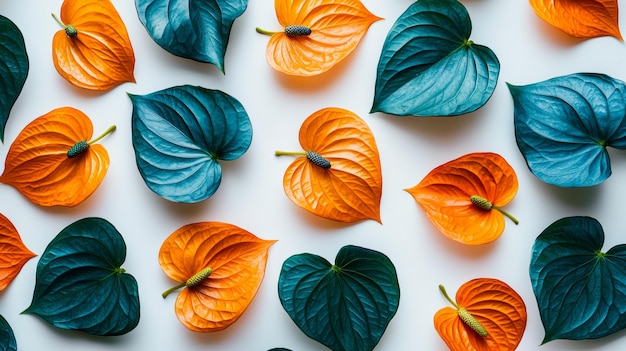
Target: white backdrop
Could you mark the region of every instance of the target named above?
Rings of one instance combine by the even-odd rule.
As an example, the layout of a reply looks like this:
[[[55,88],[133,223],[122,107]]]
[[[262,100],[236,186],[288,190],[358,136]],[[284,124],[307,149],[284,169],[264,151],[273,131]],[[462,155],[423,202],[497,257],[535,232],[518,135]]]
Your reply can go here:
[[[542,183],[530,173],[514,141],[512,100],[505,83],[522,85],[576,72],[598,72],[625,80],[626,46],[615,38],[573,39],[539,20],[525,0],[463,0],[473,22],[472,41],[492,48],[501,62],[501,74],[494,94],[485,106],[472,114],[451,118],[394,117],[380,113],[370,114],[378,59],[386,34],[395,21],[413,0],[362,1],[371,12],[385,19],[374,23],[355,52],[327,74],[310,78],[292,78],[273,71],[264,59],[268,37],[255,32],[255,27],[279,29],[271,0],[251,0],[245,13],[234,23],[225,60],[225,75],[212,65],[175,57],[154,43],[140,23],[132,0],[113,0],[128,29],[136,58],[135,83],[126,83],[102,94],[75,89],[55,72],[51,58],[51,37],[60,28],[50,15],[60,11],[61,0],[0,1],[0,13],[16,23],[24,35],[30,61],[29,77],[7,123],[4,145],[0,145],[0,170],[11,142],[29,121],[61,105],[80,109],[93,119],[95,134],[116,123],[118,129],[101,142],[109,152],[112,163],[102,184],[88,200],[74,208],[41,208],[30,203],[13,188],[0,183],[0,212],[11,220],[30,249],[40,255],[53,237],[69,224],[84,217],[102,217],[113,223],[123,236],[129,249],[124,268],[138,280],[142,316],[137,328],[125,336],[103,338],[57,329],[32,315],[19,314],[31,303],[38,256],[29,261],[11,285],[0,296],[0,312],[15,330],[19,351],[52,350],[180,350],[261,351],[283,346],[296,351],[325,350],[323,346],[303,335],[283,310],[278,299],[277,282],[283,260],[296,253],[311,252],[332,261],[340,247],[351,244],[377,250],[389,256],[398,270],[401,292],[399,308],[376,350],[446,350],[446,346],[434,330],[432,319],[437,310],[448,305],[436,286],[444,284],[452,296],[465,281],[479,277],[497,278],[512,286],[526,301],[529,322],[518,350],[613,350],[626,348],[625,332],[594,341],[553,341],[540,346],[544,333],[528,275],[531,247],[537,235],[555,220],[571,215],[587,215],[599,219],[606,233],[605,249],[626,241],[621,200],[626,196],[626,154],[612,151],[613,175],[598,187],[579,189],[561,189]],[[217,193],[199,204],[179,204],[166,201],[150,191],[141,179],[134,159],[130,123],[132,108],[128,94],[145,94],[184,83],[224,91],[241,101],[251,118],[254,134],[249,152],[236,161],[222,162],[224,177]],[[189,331],[179,323],[173,311],[174,295],[164,300],[160,293],[172,285],[158,265],[157,254],[163,239],[182,225],[200,221],[220,221],[237,225],[262,238],[279,240],[270,248],[266,276],[251,306],[235,324],[220,333],[202,334]],[[303,120],[316,110],[331,106],[346,108],[360,115],[373,131],[380,153],[384,183],[381,210],[382,225],[372,220],[346,225],[318,218],[292,204],[282,190],[282,176],[291,158],[273,156],[276,149],[299,150],[297,134]],[[405,189],[416,184],[433,168],[469,152],[496,151],[515,168],[520,182],[518,197],[505,208],[520,220],[518,227],[508,221],[504,234],[493,244],[477,247],[458,245],[437,232]]]

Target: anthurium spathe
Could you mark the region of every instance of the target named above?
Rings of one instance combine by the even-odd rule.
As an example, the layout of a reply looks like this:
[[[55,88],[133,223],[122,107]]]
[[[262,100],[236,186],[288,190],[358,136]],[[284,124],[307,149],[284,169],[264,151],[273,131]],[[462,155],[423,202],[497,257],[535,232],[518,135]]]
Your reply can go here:
[[[237,320],[245,311],[254,297],[264,277],[269,248],[276,240],[263,240],[245,230],[231,224],[219,222],[202,222],[185,225],[174,232],[163,242],[158,255],[159,262],[166,275],[179,284],[163,292],[164,298],[174,291],[181,288],[175,303],[175,313],[182,324],[190,330],[198,332],[212,332],[225,329]]]
[[[503,157],[494,153],[484,153],[470,153],[439,166],[426,175],[420,183],[413,187],[406,189],[423,209],[436,228],[449,238],[465,244],[476,245],[488,243],[497,239],[503,232],[505,225],[505,216],[517,224],[517,220],[501,207],[512,201],[518,190],[518,179],[513,169]]]
[[[55,18],[63,28],[54,34],[52,45],[53,51],[52,56],[55,68],[61,76],[74,85],[81,88],[101,91],[108,90],[125,82],[135,82],[134,73],[135,56],[126,27],[114,6],[110,0],[64,0],[61,8],[60,19],[53,14]]]
[[[299,155],[288,167],[283,178],[283,186],[286,194],[293,203],[304,209],[321,217],[346,223],[367,219],[372,219],[380,222],[380,203],[382,192],[382,175],[378,150],[373,134],[365,122],[353,112],[339,108],[331,107],[316,111],[303,122],[299,134],[300,145],[305,151],[288,152],[284,151],[276,151],[276,155]]]
[[[106,174],[110,162],[108,153],[103,146],[95,143],[115,129],[115,126],[110,127],[99,137],[92,139],[93,127],[90,119],[81,111],[71,107],[62,107],[53,110],[35,119],[22,130],[10,147],[6,158],[4,171],[0,177],[0,183],[11,185],[32,202],[42,206],[66,206],[71,207],[79,204],[92,194],[100,184]]]
[[[4,290],[14,279],[21,270],[25,263],[35,256],[24,244],[17,230],[8,218],[0,213],[0,292]]]
[[[357,47],[371,25],[382,18],[375,16],[358,0],[275,0],[275,8],[278,21],[283,28],[283,31],[273,32],[257,28],[257,32],[271,36],[266,49],[266,59],[270,66],[276,70],[289,75],[302,76],[311,76],[324,73],[343,60]]]
[[[434,317],[435,329],[451,351],[512,351],[516,349],[522,338],[526,327],[527,319],[526,305],[520,295],[507,284],[497,279],[489,278],[477,278],[464,283],[458,290],[456,296],[456,302],[451,299],[443,286],[439,286],[440,290],[445,297],[454,307],[444,307],[437,312]]]

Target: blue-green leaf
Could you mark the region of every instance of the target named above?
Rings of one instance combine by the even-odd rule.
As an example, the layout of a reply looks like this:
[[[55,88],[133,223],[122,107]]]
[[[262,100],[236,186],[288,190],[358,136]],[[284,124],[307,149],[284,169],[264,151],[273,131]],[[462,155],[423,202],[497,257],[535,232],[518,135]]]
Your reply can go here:
[[[514,102],[514,121],[517,144],[532,173],[544,182],[563,187],[581,187],[597,185],[607,179],[611,173],[610,160],[606,147],[610,146],[619,149],[626,149],[626,87],[623,82],[602,74],[579,73],[554,78],[541,82],[524,86],[508,85]]]
[[[0,15],[0,141],[4,142],[4,131],[10,112],[24,85],[28,74],[29,66],[29,62],[22,33],[16,25],[9,19]]]
[[[37,265],[36,282],[33,298],[30,306],[23,312],[37,315],[47,322],[58,328],[82,331],[89,334],[106,336],[126,334],[136,327],[139,321],[140,311],[137,281],[121,267],[126,255],[126,246],[122,237],[113,225],[101,218],[86,218],[75,222],[64,229],[48,244]]]
[[[420,0],[412,4],[396,21],[387,35],[378,64],[374,101],[371,112],[379,111],[395,115],[432,116],[453,116],[472,112],[485,104],[493,93],[499,76],[500,66],[498,59],[489,48],[476,44],[469,40],[472,27],[469,15],[464,6],[456,0]]]
[[[234,160],[243,155],[250,146],[252,138],[252,127],[246,111],[239,101],[224,92],[193,86],[177,86],[143,96],[129,95],[133,104],[132,125],[132,137],[138,168],[146,184],[152,191],[166,199],[176,202],[195,203],[206,199],[215,193],[221,182],[222,172],[219,160]]]
[[[136,9],[140,20],[153,40],[164,49],[174,55],[198,61],[214,64],[222,71],[224,71],[224,58],[233,22],[247,9],[248,0],[135,0]]]
[[[13,331],[11,327],[6,320],[1,314],[0,317],[0,351],[17,351],[16,340]]]
[[[395,268],[387,256],[375,251],[355,246],[345,246],[338,252],[335,264],[331,265],[327,260],[316,255],[304,253],[292,256],[284,262],[279,278],[278,288],[280,300],[285,310],[300,329],[309,337],[325,345],[334,351],[371,351],[377,345],[388,324],[395,314],[399,305],[400,291]]]
[[[626,264],[626,245],[618,245],[605,252],[601,252],[604,241],[604,233],[599,221],[589,217],[567,217],[554,222],[538,236],[533,246],[530,267],[530,276],[545,331],[544,343],[556,339],[569,339],[573,340],[601,338],[616,332],[626,327]]]

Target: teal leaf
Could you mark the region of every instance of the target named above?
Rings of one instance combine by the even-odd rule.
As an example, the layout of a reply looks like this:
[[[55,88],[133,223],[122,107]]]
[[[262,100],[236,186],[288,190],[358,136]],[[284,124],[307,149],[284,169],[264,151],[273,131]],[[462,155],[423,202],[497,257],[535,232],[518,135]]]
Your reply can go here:
[[[16,340],[13,331],[11,327],[6,320],[1,314],[0,317],[0,351],[17,351]]]
[[[292,256],[283,263],[278,283],[279,297],[283,307],[298,327],[309,337],[325,345],[334,351],[371,351],[377,345],[388,324],[395,314],[399,305],[400,291],[395,268],[387,256],[375,251],[355,246],[345,246],[338,252],[334,266],[320,256],[305,253]]]
[[[604,243],[604,233],[599,221],[589,217],[567,217],[554,222],[538,236],[533,246],[529,272],[532,285],[545,331],[544,343],[556,339],[566,339],[575,340],[600,338],[614,333],[626,327],[626,245],[618,245],[610,249],[605,253],[601,251]]]
[[[29,67],[29,62],[22,33],[16,25],[9,19],[0,15],[0,141],[4,142],[4,133],[6,124],[11,110],[18,97],[21,92],[27,78]]]
[[[248,0],[135,0],[136,9],[140,20],[153,40],[164,49],[174,55],[202,62],[214,64],[223,72],[224,68],[224,58],[233,22],[247,9]]]
[[[607,179],[611,173],[610,159],[606,147],[610,146],[621,150],[626,149],[626,87],[623,82],[602,74],[579,73],[554,78],[541,82],[524,86],[508,85],[514,102],[514,124],[517,144],[531,172],[543,182],[562,187],[583,187],[596,185]]]
[[[469,15],[464,6],[456,0],[420,0],[412,4],[396,21],[387,35],[378,64],[374,101],[371,112],[381,112],[402,116],[453,116],[472,112],[485,104],[493,93],[499,76],[500,66],[498,59],[489,48],[476,44],[469,40],[472,27]]]
[[[136,327],[139,321],[140,311],[137,281],[121,267],[126,255],[126,246],[122,237],[113,225],[101,218],[86,218],[75,222],[64,229],[48,244],[37,265],[36,282],[33,298],[30,306],[23,312],[36,315],[57,328],[82,331],[89,334],[105,336],[126,334]]]
[[[139,171],[148,187],[154,192],[164,198],[175,202],[193,203],[202,201],[213,195],[221,183],[222,171],[219,160],[234,160],[243,155],[250,146],[252,138],[252,127],[246,111],[239,101],[224,92],[193,86],[177,86],[143,96],[129,95],[133,105],[132,122],[132,139]]]

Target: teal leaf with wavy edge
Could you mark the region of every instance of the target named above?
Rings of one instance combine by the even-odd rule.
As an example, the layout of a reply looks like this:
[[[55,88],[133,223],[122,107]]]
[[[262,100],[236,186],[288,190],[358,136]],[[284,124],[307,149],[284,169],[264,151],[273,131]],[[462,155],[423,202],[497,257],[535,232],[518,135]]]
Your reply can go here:
[[[129,94],[133,105],[132,122],[132,140],[138,168],[147,186],[154,192],[165,199],[175,202],[194,203],[202,201],[213,195],[221,183],[222,175],[220,160],[235,160],[244,154],[250,146],[252,138],[252,126],[247,113],[239,101],[226,93],[197,86],[184,85],[166,89],[142,96]]]
[[[626,327],[626,250],[626,244],[617,245],[605,252],[601,252],[604,241],[604,232],[599,222],[595,218],[578,216],[563,218],[552,223],[537,237],[533,246],[529,271],[532,285],[545,331],[544,343],[557,339],[568,339],[572,340],[595,339],[610,335]]]
[[[474,43],[469,39],[472,27],[469,15],[465,7],[456,0],[421,0],[412,4],[396,21],[387,35],[378,64],[373,105],[371,112],[381,112],[402,116],[454,116],[469,113],[483,106],[492,95],[497,83],[500,69],[499,61],[491,49]]]
[[[279,298],[283,307],[298,327],[309,337],[323,344],[334,351],[371,351],[378,343],[398,308],[400,295],[399,283],[394,265],[387,256],[374,250],[348,245],[340,249],[336,257],[335,264],[331,264],[321,256],[305,253],[291,256],[284,262],[280,273],[278,285]]]
[[[17,348],[15,336],[11,327],[4,317],[0,314],[0,351],[17,351]]]
[[[57,328],[81,331],[91,335],[110,336],[126,334],[137,326],[140,316],[140,306],[137,281],[121,267],[126,257],[126,245],[121,235],[112,224],[102,218],[84,218],[73,223],[65,228],[48,244],[37,265],[35,290],[31,304],[23,313],[36,315]]]

